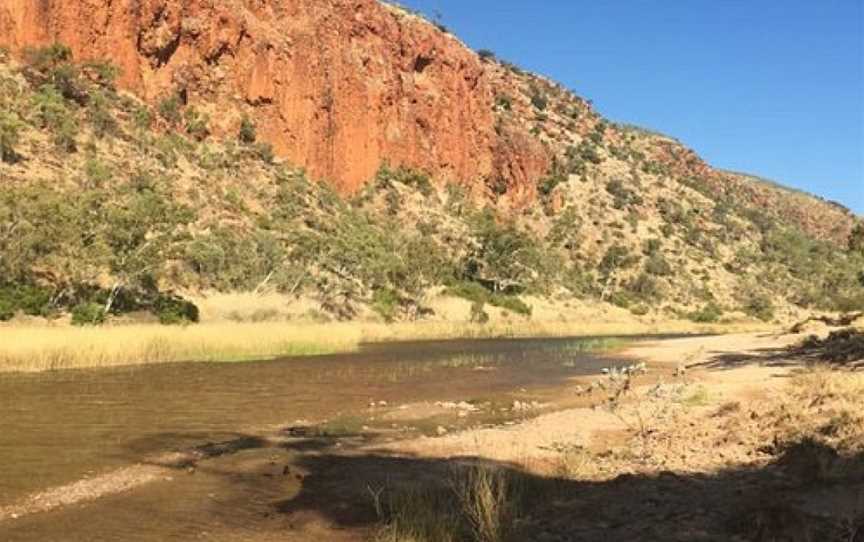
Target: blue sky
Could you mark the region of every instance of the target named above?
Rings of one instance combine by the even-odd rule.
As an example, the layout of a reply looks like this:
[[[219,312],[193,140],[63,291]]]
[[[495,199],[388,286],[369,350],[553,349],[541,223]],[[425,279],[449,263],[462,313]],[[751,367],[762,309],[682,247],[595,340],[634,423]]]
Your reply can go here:
[[[860,214],[864,212],[864,0],[549,0],[532,2],[520,0],[403,0],[402,4],[436,17],[471,47],[492,49],[499,57],[559,81],[594,103],[599,111],[612,120],[642,125],[677,137],[715,166],[757,174],[844,204]]]

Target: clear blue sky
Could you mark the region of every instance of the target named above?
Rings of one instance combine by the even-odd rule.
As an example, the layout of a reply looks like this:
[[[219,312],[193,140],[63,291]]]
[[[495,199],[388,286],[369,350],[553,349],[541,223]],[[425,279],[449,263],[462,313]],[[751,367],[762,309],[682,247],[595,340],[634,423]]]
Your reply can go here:
[[[592,100],[599,111],[612,120],[642,125],[677,137],[715,166],[757,174],[844,204],[860,214],[864,212],[864,0],[402,0],[403,5],[436,17],[471,47],[492,49],[499,57],[561,82],[579,95]]]

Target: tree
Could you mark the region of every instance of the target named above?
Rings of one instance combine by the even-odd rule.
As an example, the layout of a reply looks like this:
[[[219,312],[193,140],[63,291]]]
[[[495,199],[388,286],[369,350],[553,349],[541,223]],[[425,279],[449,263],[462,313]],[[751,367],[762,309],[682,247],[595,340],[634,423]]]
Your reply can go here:
[[[109,313],[120,290],[131,286],[149,288],[155,284],[160,273],[179,247],[178,242],[184,239],[184,227],[194,219],[193,212],[184,206],[173,202],[169,195],[162,193],[155,184],[149,185],[139,182],[125,188],[123,196],[106,202],[101,229],[98,234],[104,247],[107,266],[114,278],[114,282],[105,305],[105,313]]]
[[[523,290],[534,282],[540,276],[543,265],[543,258],[537,247],[537,243],[527,234],[511,223],[499,225],[492,211],[487,209],[472,217],[470,221],[473,231],[474,245],[464,262],[463,273],[468,279],[482,284],[494,292],[506,293],[515,290]]]

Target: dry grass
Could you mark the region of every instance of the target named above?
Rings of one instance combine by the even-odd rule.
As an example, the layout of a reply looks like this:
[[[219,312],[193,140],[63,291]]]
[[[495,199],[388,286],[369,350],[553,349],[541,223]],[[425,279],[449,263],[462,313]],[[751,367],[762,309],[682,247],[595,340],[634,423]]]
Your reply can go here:
[[[629,322],[493,321],[485,325],[436,321],[386,324],[375,322],[322,322],[309,303],[288,304],[285,297],[277,295],[233,294],[194,299],[201,309],[203,323],[186,327],[166,327],[154,324],[109,325],[98,328],[79,328],[57,325],[14,324],[0,326],[0,371],[31,371],[190,361],[247,361],[294,355],[314,355],[355,350],[363,342],[473,338],[581,336],[683,333],[739,332],[753,327],[747,324],[706,326],[682,321],[671,321],[659,323]]]
[[[453,468],[447,487],[416,487],[385,495],[383,490],[372,493],[375,506],[382,522],[376,537],[377,542],[452,542],[466,540],[481,542],[504,542],[513,532],[517,522],[523,497],[520,484],[510,473],[500,468],[474,465],[467,467]]]
[[[215,323],[180,327],[170,327],[147,324],[94,328],[58,327],[23,327],[13,326],[0,328],[0,371],[38,371],[73,368],[97,367],[187,361],[239,361],[270,358],[291,355],[312,355],[346,351],[356,348],[361,339],[360,330],[349,324],[335,324],[324,326],[275,323]]]

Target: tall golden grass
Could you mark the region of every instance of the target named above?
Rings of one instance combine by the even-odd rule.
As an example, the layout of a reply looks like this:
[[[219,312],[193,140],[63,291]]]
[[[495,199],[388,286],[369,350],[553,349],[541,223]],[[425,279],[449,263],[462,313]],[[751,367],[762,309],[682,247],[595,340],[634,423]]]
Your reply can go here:
[[[188,361],[237,361],[261,359],[290,355],[310,355],[349,351],[357,347],[360,341],[359,329],[351,326],[339,324],[323,326],[276,323],[213,323],[178,327],[172,327],[150,324],[111,326],[97,328],[12,326],[0,328],[0,371],[38,371],[73,368],[96,367]]]
[[[173,362],[257,360],[296,355],[315,355],[356,350],[362,342],[471,338],[583,336],[597,335],[717,332],[736,332],[754,330],[754,326],[742,325],[705,326],[687,322],[673,321],[661,324],[588,322],[584,323],[547,322],[495,323],[484,325],[439,322],[390,324],[353,322],[338,323],[244,322],[221,321],[180,327],[168,327],[155,324],[137,324],[82,328],[65,326],[9,325],[0,327],[0,371],[33,371]]]

